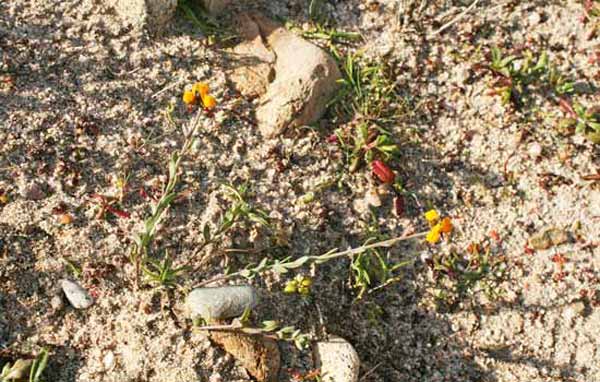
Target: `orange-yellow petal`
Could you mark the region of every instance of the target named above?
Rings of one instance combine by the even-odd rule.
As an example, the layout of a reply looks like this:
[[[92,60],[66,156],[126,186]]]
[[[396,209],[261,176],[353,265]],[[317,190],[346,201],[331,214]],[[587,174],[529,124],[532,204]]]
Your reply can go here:
[[[437,211],[433,209],[428,211],[424,214],[426,220],[431,223],[432,223],[438,220],[439,219],[439,215]]]
[[[183,102],[188,105],[190,105],[194,103],[196,99],[194,92],[191,90],[185,90],[183,94]]]
[[[197,82],[193,85],[192,90],[194,94],[198,94],[203,98],[208,95],[209,91],[209,86],[205,83],[201,82]]]
[[[439,224],[440,224],[440,229],[442,233],[450,233],[453,229],[453,225],[451,220],[449,217],[445,217]]]
[[[426,241],[432,244],[433,244],[437,243],[440,239],[441,233],[441,226],[442,225],[438,224],[434,226],[433,226],[429,232],[426,236]]]
[[[217,103],[215,98],[213,96],[209,95],[205,95],[202,99],[204,106],[207,110],[210,110],[216,107]]]

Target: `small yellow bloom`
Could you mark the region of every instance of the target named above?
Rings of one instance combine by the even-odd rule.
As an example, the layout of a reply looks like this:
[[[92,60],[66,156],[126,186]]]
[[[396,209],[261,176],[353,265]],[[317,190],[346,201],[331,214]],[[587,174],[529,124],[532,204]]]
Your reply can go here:
[[[73,218],[71,214],[66,213],[59,216],[59,223],[63,225],[68,225],[72,223],[73,222]]]
[[[0,204],[2,204],[3,205],[8,203],[9,202],[9,198],[7,194],[0,194]]]
[[[288,294],[296,293],[298,289],[297,281],[295,280],[290,280],[286,285],[284,289],[284,293],[290,293]]]
[[[442,233],[450,233],[453,229],[453,225],[451,219],[448,217],[446,217],[439,223],[441,228],[440,229]]]
[[[197,82],[193,85],[192,90],[194,94],[199,94],[201,98],[203,98],[208,95],[209,91],[209,86],[205,83],[201,82]]]
[[[183,102],[188,105],[190,105],[194,103],[196,99],[194,92],[191,90],[185,90],[183,94]]]
[[[209,95],[205,95],[202,99],[204,106],[207,110],[210,110],[216,107],[217,103],[215,98],[213,96]]]
[[[437,211],[433,209],[428,211],[424,214],[426,220],[430,223],[434,223],[435,222],[439,219],[439,215]]]
[[[312,280],[310,278],[306,277],[304,277],[301,282],[301,286],[309,288],[312,284]]]
[[[426,241],[432,244],[433,244],[437,243],[440,239],[441,235],[441,228],[442,230],[441,224],[436,224],[436,225],[432,227],[428,234],[426,236]]]

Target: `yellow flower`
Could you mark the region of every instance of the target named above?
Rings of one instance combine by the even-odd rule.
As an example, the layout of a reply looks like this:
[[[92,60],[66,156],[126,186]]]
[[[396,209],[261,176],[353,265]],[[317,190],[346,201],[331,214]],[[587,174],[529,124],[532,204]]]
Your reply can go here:
[[[216,107],[217,103],[215,98],[213,96],[209,95],[205,95],[202,99],[204,106],[207,110],[210,110]]]
[[[428,211],[424,214],[426,220],[430,223],[434,223],[435,222],[439,219],[439,215],[437,211],[433,209]]]
[[[443,233],[450,233],[453,229],[453,225],[451,219],[448,217],[446,217],[439,223],[440,227],[440,231]]]
[[[426,236],[426,241],[432,244],[433,244],[437,243],[440,239],[441,235],[441,230],[442,228],[441,224],[436,224],[436,225],[432,227],[428,234]]]
[[[2,204],[3,205],[8,203],[9,202],[9,198],[7,194],[1,193],[0,196],[0,204]]]
[[[185,90],[183,94],[183,102],[188,105],[195,103],[196,98],[194,92],[191,90]]]
[[[288,282],[287,283],[284,289],[284,293],[288,293],[290,294],[292,293],[296,293],[298,289],[298,285],[296,280],[292,280]]]
[[[193,85],[192,90],[194,94],[199,94],[201,98],[203,98],[208,95],[209,91],[209,86],[205,83],[201,82],[197,82]]]

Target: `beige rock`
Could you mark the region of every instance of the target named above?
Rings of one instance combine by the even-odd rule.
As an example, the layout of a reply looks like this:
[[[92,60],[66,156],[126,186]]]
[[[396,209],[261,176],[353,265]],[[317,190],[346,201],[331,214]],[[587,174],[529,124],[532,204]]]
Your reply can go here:
[[[247,58],[254,56],[253,61],[260,64],[241,70],[236,70],[231,78],[241,92],[261,95],[256,113],[260,131],[267,138],[277,136],[287,128],[315,123],[322,115],[330,98],[334,95],[338,87],[337,81],[341,75],[334,59],[321,49],[289,31],[280,24],[258,14],[249,14],[240,18],[241,24],[240,30],[249,37],[237,50]],[[248,75],[249,70],[253,75]]]
[[[358,355],[352,345],[345,340],[339,337],[331,337],[329,340],[316,343],[313,354],[314,355],[316,367],[320,369],[323,382],[354,382],[358,381],[360,362]]]
[[[555,246],[565,243],[569,241],[569,236],[567,232],[563,230],[557,228],[551,227],[553,228],[546,228],[536,233],[530,237],[529,241],[529,245],[533,248],[539,250],[544,250],[549,248]]]
[[[251,97],[256,97],[266,93],[267,87],[274,77],[274,72],[275,54],[266,47],[264,43],[258,26],[248,14],[243,14],[236,18],[238,32],[243,41],[232,49],[232,53],[235,60],[235,66],[230,75],[231,80],[243,95]]]
[[[177,0],[106,0],[116,11],[124,21],[131,24],[135,27],[142,28],[146,28],[152,32],[161,32],[172,18],[175,13],[177,6]]]

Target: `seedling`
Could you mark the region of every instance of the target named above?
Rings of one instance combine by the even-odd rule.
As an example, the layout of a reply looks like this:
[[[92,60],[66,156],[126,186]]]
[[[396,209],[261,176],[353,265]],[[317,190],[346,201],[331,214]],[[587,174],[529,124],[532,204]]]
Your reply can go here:
[[[353,287],[359,290],[356,300],[360,300],[366,292],[372,287],[371,291],[377,290],[400,279],[394,272],[402,267],[412,263],[412,261],[405,261],[394,264],[391,260],[389,251],[384,255],[380,248],[372,248],[358,254],[352,259],[351,268],[353,275]],[[367,234],[367,238],[362,246],[367,246],[375,241],[388,239],[380,233],[377,224],[375,217],[371,224],[366,227]]]
[[[575,126],[575,131],[586,136],[591,141],[595,143],[600,143],[600,111],[596,108],[587,108],[580,104],[576,103],[572,104],[568,101],[564,99],[560,99],[559,104],[563,110],[570,116],[561,123],[564,125],[571,126]]]
[[[447,253],[434,254],[427,262],[433,273],[437,291],[436,299],[451,306],[467,295],[482,292],[490,299],[496,299],[502,295],[503,291],[500,287],[500,283],[504,280],[507,270],[506,259],[502,256],[492,255],[489,246],[476,243],[472,243],[465,254],[454,251]]]
[[[96,218],[100,220],[107,218],[109,213],[116,217],[125,218],[129,218],[130,214],[119,207],[119,198],[117,197],[109,196],[95,193],[90,196],[91,198],[91,202],[95,203],[97,207]]]
[[[343,77],[340,81],[341,89],[337,95],[329,104],[338,115],[345,116],[356,116],[365,121],[370,121],[380,124],[392,121],[398,117],[397,96],[396,86],[387,68],[380,62],[374,62],[363,58],[361,52],[348,54],[344,59],[335,48],[331,46],[331,51],[341,67]]]
[[[175,286],[177,277],[187,269],[186,267],[173,268],[171,259],[167,250],[165,256],[162,262],[152,259],[148,259],[142,267],[144,273],[150,282],[155,284],[159,287],[170,288]]]
[[[393,158],[399,153],[399,149],[391,137],[390,133],[382,128],[376,127],[369,128],[365,122],[357,126],[352,135],[348,136],[339,128],[336,132],[337,140],[346,157],[349,172],[354,172],[364,163],[371,163],[377,155],[387,161]]]
[[[487,68],[497,77],[491,85],[492,89],[491,93],[500,95],[503,104],[511,104],[518,107],[523,106],[523,99],[529,87],[540,87],[542,91],[547,88],[550,92],[558,96],[574,92],[574,85],[560,74],[556,68],[550,65],[547,53],[543,51],[536,59],[531,51],[526,51],[519,57],[512,55],[504,56],[498,47],[491,48],[491,62]]]

